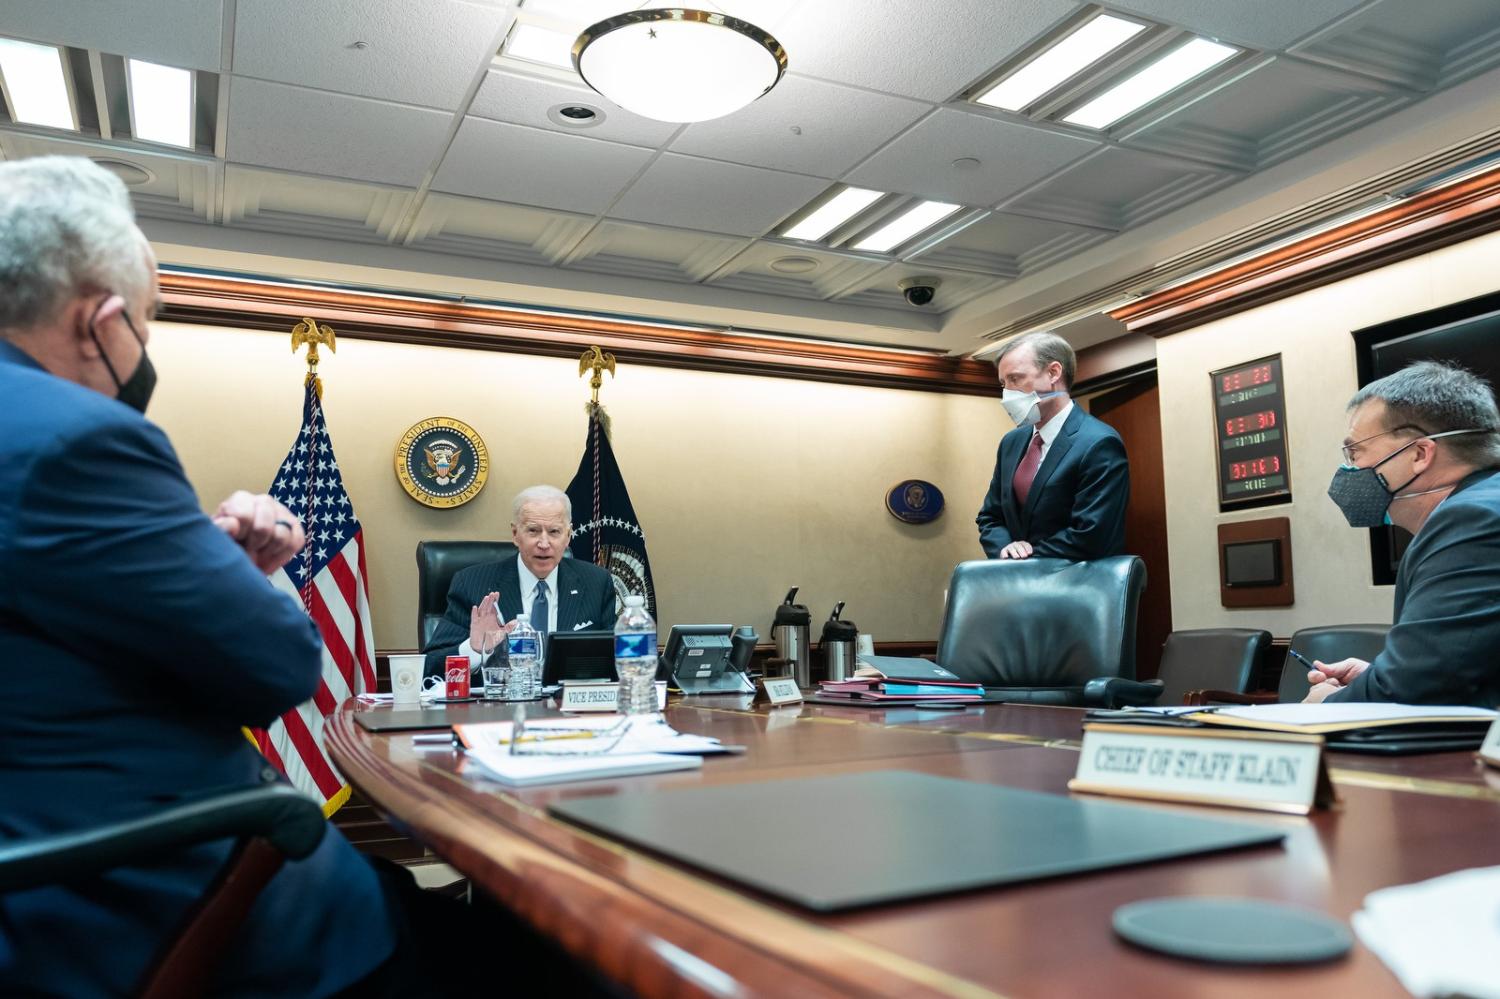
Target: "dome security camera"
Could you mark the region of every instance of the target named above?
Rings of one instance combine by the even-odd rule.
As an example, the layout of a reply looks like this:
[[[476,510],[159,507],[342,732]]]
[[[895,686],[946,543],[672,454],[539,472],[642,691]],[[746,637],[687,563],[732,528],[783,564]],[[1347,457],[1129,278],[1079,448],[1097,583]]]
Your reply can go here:
[[[940,278],[923,276],[903,279],[898,284],[898,288],[902,291],[907,302],[914,307],[924,307],[931,303],[935,295],[936,290],[942,283]]]

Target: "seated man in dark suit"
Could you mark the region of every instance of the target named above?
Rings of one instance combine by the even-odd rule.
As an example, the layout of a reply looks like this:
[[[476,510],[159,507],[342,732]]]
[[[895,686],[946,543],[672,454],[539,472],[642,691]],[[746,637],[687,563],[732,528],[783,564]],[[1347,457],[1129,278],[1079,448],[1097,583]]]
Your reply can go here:
[[[1024,335],[1008,342],[996,358],[1005,409],[1017,426],[1000,441],[990,489],[976,519],[983,549],[990,558],[1013,559],[1052,557],[1080,561],[1124,553],[1124,515],[1129,498],[1129,476],[1125,449],[1117,431],[1075,406],[1069,397],[1077,360],[1069,343],[1054,334],[1039,332]]]
[[[206,517],[164,433],[142,415],[156,381],[146,346],[158,297],[155,258],[135,223],[126,188],[116,177],[86,159],[51,157],[0,164],[0,518],[0,841],[43,836],[141,816],[206,792],[259,784],[276,776],[242,732],[242,726],[262,726],[313,695],[321,673],[321,641],[306,613],[265,579],[303,546],[304,530],[292,513],[269,496],[237,492]],[[231,854],[230,840],[190,848],[95,878],[0,896],[0,994],[119,995],[128,993]],[[220,968],[213,994],[325,996],[356,985],[392,955],[400,923],[374,869],[331,827],[311,857],[285,865],[258,898]]]
[[[1381,652],[1370,662],[1352,658],[1317,666],[1308,675],[1313,686],[1306,701],[1376,701],[1500,707],[1500,416],[1491,387],[1473,374],[1454,366],[1423,360],[1364,387],[1349,402],[1350,423],[1343,445],[1345,464],[1337,470],[1328,493],[1354,528],[1370,528],[1389,522],[1415,535],[1401,558],[1395,589],[1394,621]]]
[[[447,656],[468,655],[472,669],[479,666],[478,648],[491,648],[499,635],[514,628],[517,614],[526,613],[532,626],[545,635],[555,631],[612,630],[617,612],[615,582],[607,569],[579,560],[564,557],[571,539],[571,503],[564,491],[545,485],[525,489],[513,499],[512,535],[519,556],[460,569],[450,584],[445,617],[426,644],[425,674],[441,676]]]

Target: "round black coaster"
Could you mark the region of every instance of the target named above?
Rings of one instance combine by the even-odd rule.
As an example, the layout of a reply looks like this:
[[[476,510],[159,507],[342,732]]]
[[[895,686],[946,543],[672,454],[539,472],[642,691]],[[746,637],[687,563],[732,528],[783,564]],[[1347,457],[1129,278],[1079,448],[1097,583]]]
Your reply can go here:
[[[1343,956],[1352,946],[1352,935],[1342,922],[1312,910],[1254,899],[1217,897],[1190,897],[1147,900],[1120,907],[1113,915],[1113,930],[1132,944],[1174,956],[1221,963],[1274,964],[1323,962]]]

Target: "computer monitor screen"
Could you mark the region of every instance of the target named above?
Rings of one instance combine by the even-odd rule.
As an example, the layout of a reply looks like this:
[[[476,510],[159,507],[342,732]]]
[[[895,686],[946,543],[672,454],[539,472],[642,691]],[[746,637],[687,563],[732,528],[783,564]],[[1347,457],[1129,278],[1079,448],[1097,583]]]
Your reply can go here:
[[[543,684],[551,686],[566,680],[617,679],[614,663],[614,632],[606,630],[586,630],[573,632],[555,632],[546,641],[543,669]]]

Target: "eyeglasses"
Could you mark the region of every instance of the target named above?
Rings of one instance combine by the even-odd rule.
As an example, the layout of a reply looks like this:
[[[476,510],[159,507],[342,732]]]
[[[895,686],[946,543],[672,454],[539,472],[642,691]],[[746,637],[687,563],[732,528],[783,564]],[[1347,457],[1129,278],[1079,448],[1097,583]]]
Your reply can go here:
[[[595,756],[607,754],[616,748],[630,730],[630,719],[624,716],[616,723],[604,729],[578,726],[552,726],[526,728],[524,706],[517,705],[514,716],[509,747],[509,755]]]
[[[1358,454],[1359,447],[1370,440],[1407,430],[1416,431],[1419,436],[1430,436],[1423,428],[1414,424],[1403,424],[1398,426],[1340,446],[1346,465],[1353,465]]]

